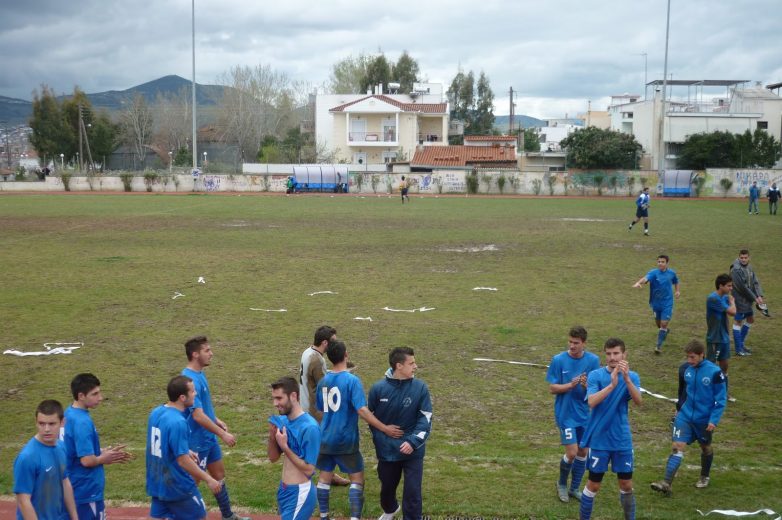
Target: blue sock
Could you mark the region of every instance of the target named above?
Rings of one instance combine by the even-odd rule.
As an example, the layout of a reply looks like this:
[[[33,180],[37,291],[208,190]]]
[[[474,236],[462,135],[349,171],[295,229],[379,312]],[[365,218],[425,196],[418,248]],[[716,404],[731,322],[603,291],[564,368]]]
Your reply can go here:
[[[669,457],[666,466],[664,480],[670,484],[675,476],[676,473],[681,464],[683,457],[683,453],[677,451],[676,453],[672,453]]]
[[[668,333],[667,329],[660,328],[658,332],[657,343],[657,348],[661,348],[666,338]]]
[[[563,486],[567,486],[568,477],[571,470],[573,464],[567,461],[567,457],[564,455],[560,462],[560,470],[559,485]]]
[[[230,500],[225,481],[223,481],[223,484],[219,493],[214,495],[220,509],[222,516],[225,518],[231,517],[233,514],[231,507]]]
[[[589,490],[585,487],[582,493],[582,497],[580,503],[580,520],[590,520],[592,511],[595,494]]]
[[[626,493],[620,490],[620,502],[622,506],[624,512],[624,516],[625,520],[635,520],[635,515],[636,501],[632,490]]]
[[[743,338],[741,332],[741,328],[737,325],[733,325],[734,346],[736,353],[743,351]]]
[[[585,471],[586,463],[586,458],[581,458],[576,456],[573,463],[572,470],[572,479],[570,489],[571,491],[575,491],[579,488],[581,480]]]
[[[316,488],[316,492],[318,504],[319,509],[321,517],[327,517],[329,512],[329,506],[330,484],[318,482]]]
[[[350,509],[350,515],[351,519],[360,519],[362,516],[364,501],[363,485],[355,483],[351,483],[348,494]]]
[[[744,342],[745,341],[748,334],[751,326],[747,323],[746,323],[742,325],[741,330],[742,342]]]

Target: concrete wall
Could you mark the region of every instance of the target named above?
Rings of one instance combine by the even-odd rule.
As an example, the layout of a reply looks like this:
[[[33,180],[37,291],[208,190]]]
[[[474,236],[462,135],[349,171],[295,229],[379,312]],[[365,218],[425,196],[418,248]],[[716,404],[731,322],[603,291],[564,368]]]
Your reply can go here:
[[[598,195],[595,178],[602,176],[602,196],[625,196],[637,194],[645,183],[653,193],[661,193],[663,187],[658,184],[656,171],[586,170],[572,170],[565,172],[524,172],[513,170],[478,169],[479,194],[500,194],[498,178],[505,177],[504,194],[546,195]],[[186,173],[162,174],[148,186],[152,192],[284,192],[287,178],[292,172],[292,165],[261,165],[264,172],[231,175],[227,174],[202,174],[196,179]],[[371,195],[398,194],[402,174],[410,182],[410,194],[467,194],[467,172],[456,170],[436,170],[430,173],[404,172],[387,172],[380,168],[363,172],[349,171],[350,192]],[[782,169],[710,169],[698,174],[706,179],[701,197],[746,197],[752,182],[757,181],[764,197],[768,187],[773,183],[782,186]],[[70,179],[70,191],[82,191],[124,192],[122,179],[115,175],[94,177],[74,176]],[[28,181],[0,181],[0,192],[52,192],[65,191],[61,177],[51,176],[42,182]],[[132,192],[145,192],[149,189],[142,174],[132,177]],[[720,183],[725,177],[733,183],[726,194]],[[609,180],[613,177],[617,179],[616,188],[612,187]]]

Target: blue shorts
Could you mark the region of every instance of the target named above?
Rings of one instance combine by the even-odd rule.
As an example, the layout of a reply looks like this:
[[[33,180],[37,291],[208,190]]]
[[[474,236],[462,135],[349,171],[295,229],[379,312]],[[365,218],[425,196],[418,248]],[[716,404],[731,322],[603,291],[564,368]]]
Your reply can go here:
[[[278,488],[277,494],[278,508],[281,520],[308,520],[314,511],[316,503],[316,491],[311,482],[295,485],[288,485],[281,482]]]
[[[333,472],[337,465],[341,471],[350,475],[364,470],[364,461],[360,451],[348,454],[319,454],[316,465],[317,469],[328,472]]]
[[[648,217],[648,208],[644,209],[640,207],[637,207],[636,214],[636,218]]]
[[[712,433],[706,430],[708,424],[696,424],[685,420],[677,415],[673,425],[672,434],[672,442],[683,442],[689,445],[697,440],[700,444],[705,445],[711,444],[712,438]]]
[[[714,362],[718,361],[727,360],[731,357],[730,347],[730,343],[715,343],[707,342],[706,357],[709,361]]]
[[[750,317],[754,316],[754,312],[753,310],[749,310],[749,311],[741,313],[737,312],[734,317],[734,321],[739,322],[737,321],[742,321],[748,317]]]
[[[164,501],[152,496],[150,512],[150,517],[157,518],[175,520],[199,520],[205,518],[207,513],[203,498],[196,487],[192,496],[176,501]]]
[[[670,321],[672,316],[673,306],[671,303],[670,305],[658,306],[652,307],[656,320],[666,321]]]
[[[198,457],[198,464],[201,469],[206,470],[208,465],[221,460],[222,458],[222,452],[219,445],[216,441],[215,443],[208,447],[203,449],[196,452]]]
[[[634,457],[633,450],[621,451],[609,451],[590,449],[587,464],[587,469],[592,473],[607,473],[609,460],[611,464],[611,468],[614,473],[633,473]]]
[[[79,520],[106,520],[105,505],[103,500],[75,505],[77,509],[77,515]]]
[[[574,427],[560,428],[560,440],[562,445],[576,444],[580,444],[581,440],[582,440],[585,428],[582,426]]]

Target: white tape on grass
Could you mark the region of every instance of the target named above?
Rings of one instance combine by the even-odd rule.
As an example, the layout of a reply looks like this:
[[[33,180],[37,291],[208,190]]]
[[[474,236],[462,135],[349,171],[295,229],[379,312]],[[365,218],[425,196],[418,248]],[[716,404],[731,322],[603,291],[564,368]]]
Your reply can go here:
[[[483,290],[488,291],[498,291],[498,289],[497,288],[489,287],[475,287],[471,290],[475,291],[479,291]]]
[[[536,367],[541,368],[548,368],[548,365],[535,363],[514,361],[506,360],[502,360],[486,358],[473,358],[474,361],[489,362],[497,362],[511,364],[516,365]],[[653,393],[643,388],[639,388],[641,392],[656,398],[669,401],[675,403],[677,402],[677,399],[672,399],[660,394]]]
[[[80,342],[69,342],[61,343],[44,343],[45,351],[24,352],[13,349],[4,350],[3,354],[22,357],[35,356],[44,356],[60,354],[71,354],[73,350],[77,349],[85,345]],[[57,345],[53,348],[51,347]]]
[[[197,283],[206,284],[206,282],[203,276],[200,276],[197,281]]]
[[[311,293],[309,293],[309,296],[313,296],[323,294],[331,294],[335,295],[339,293],[328,290],[325,290],[327,291],[318,291]]]
[[[272,312],[287,312],[287,310],[285,309],[272,309],[254,308],[250,308],[251,311],[255,311]]]
[[[697,512],[702,516],[707,516],[713,513],[729,516],[743,517],[746,516],[753,516],[761,514],[765,514],[771,516],[779,514],[774,511],[769,509],[762,509],[757,511],[751,512],[744,512],[732,510],[713,510],[706,513],[696,509]],[[782,516],[778,516],[773,520],[781,520]]]
[[[184,297],[185,295],[179,292],[175,292],[174,297],[173,295],[172,300],[180,297]]]
[[[371,317],[355,317],[354,320],[359,321],[368,321],[372,322],[373,321]]]
[[[429,308],[425,306],[415,309],[397,309],[386,306],[382,310],[388,311],[391,312],[406,312],[410,313],[419,312],[425,312],[433,310],[435,310],[435,308]]]

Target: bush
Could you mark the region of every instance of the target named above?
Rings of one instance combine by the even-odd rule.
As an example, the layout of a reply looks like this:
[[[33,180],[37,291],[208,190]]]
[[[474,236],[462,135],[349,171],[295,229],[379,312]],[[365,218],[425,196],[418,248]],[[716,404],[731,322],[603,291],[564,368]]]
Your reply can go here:
[[[614,195],[618,194],[617,193],[618,183],[618,177],[615,173],[609,177],[608,182],[609,185],[612,190]]]
[[[61,173],[61,178],[64,188],[65,191],[70,191],[70,181],[72,177],[72,174],[68,173]]]
[[[24,167],[20,165],[15,173],[15,181],[24,181],[26,177],[26,171]]]
[[[467,175],[465,179],[467,187],[468,194],[477,194],[479,187],[479,179],[477,171],[473,170],[472,172]]]
[[[726,178],[722,178],[720,181],[720,185],[722,188],[724,193],[724,197],[727,197],[728,192],[729,192],[733,185],[733,183],[730,179]]]
[[[373,193],[377,193],[377,187],[379,184],[381,179],[380,179],[379,175],[373,174],[371,177],[370,182]]]
[[[706,181],[705,177],[701,176],[698,176],[694,178],[692,182],[696,197],[700,197],[704,186]]]
[[[497,180],[497,184],[500,194],[503,194],[507,179],[506,178],[503,173],[501,173]]]
[[[549,176],[545,177],[546,184],[547,184],[550,196],[553,196],[557,179],[555,175],[548,174],[548,175]]]
[[[635,176],[630,175],[632,176],[628,176],[627,181],[628,191],[628,195],[633,195],[634,193],[634,188],[636,180]]]
[[[481,182],[483,182],[486,186],[486,193],[488,194],[490,191],[492,180],[492,179],[491,175],[487,174],[482,174],[481,177]]]
[[[596,188],[597,188],[598,196],[602,196],[603,193],[602,190],[603,183],[605,179],[604,175],[600,174],[598,174],[593,177],[593,181]]]
[[[535,179],[533,180],[532,181],[533,191],[536,196],[541,194],[542,182],[540,179]]]
[[[153,184],[158,181],[159,175],[155,172],[145,172],[143,177],[147,192],[152,192]],[[126,190],[129,191],[131,190]]]
[[[132,192],[132,187],[133,173],[123,173],[119,175],[122,182],[125,192]]]

